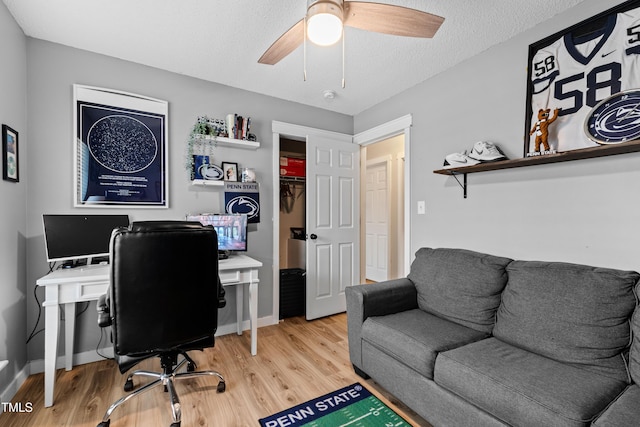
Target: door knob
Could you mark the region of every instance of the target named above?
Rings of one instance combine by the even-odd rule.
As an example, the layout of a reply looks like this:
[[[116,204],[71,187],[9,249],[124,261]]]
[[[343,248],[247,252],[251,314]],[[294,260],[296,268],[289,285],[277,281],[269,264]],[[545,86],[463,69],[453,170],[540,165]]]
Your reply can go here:
[[[309,236],[311,238],[309,239],[316,240],[318,236],[316,234],[312,234]]]

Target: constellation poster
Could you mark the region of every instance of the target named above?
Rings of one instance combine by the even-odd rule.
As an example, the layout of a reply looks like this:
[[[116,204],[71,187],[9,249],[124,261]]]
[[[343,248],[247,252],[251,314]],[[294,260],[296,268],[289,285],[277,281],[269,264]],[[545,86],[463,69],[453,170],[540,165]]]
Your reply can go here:
[[[167,186],[167,102],[132,94],[105,89],[74,85],[76,146],[75,176],[76,180],[75,205],[89,207],[168,207]]]

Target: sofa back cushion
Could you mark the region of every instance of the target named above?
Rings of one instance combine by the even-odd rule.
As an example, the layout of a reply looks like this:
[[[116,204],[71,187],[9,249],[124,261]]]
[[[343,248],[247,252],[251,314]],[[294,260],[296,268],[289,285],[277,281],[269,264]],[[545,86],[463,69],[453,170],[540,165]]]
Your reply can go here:
[[[640,384],[640,305],[638,299],[640,296],[640,283],[636,287],[636,307],[632,319],[632,335],[633,339],[630,352],[630,372],[632,379],[636,384]]]
[[[630,340],[630,328],[629,321],[636,304],[633,289],[640,277],[639,273],[572,264],[528,261],[514,261],[507,267],[508,282],[502,296],[502,302],[498,310],[494,335],[501,340],[541,355],[623,381],[629,381],[626,364],[626,358]]]
[[[416,285],[419,308],[436,315],[482,332],[490,333],[495,323],[495,313],[500,303],[501,295],[507,280],[505,268],[511,261],[511,259],[460,249],[441,249],[422,248],[417,252],[408,277]]]

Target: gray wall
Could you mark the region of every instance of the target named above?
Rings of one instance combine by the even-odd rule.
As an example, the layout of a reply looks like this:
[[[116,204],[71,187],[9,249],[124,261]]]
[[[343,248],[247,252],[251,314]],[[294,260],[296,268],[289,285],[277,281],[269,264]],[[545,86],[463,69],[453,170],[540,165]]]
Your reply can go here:
[[[187,137],[198,115],[223,118],[230,112],[252,117],[252,130],[262,145],[256,152],[227,148],[217,148],[214,153],[215,162],[230,161],[239,163],[240,167],[254,167],[261,186],[261,223],[250,227],[248,255],[262,261],[264,266],[260,271],[258,318],[272,315],[272,266],[273,262],[272,177],[272,146],[271,122],[275,120],[352,134],[352,117],[248,92],[60,45],[29,38],[27,45],[28,67],[28,106],[31,145],[29,150],[30,166],[28,172],[31,184],[28,195],[27,231],[28,287],[48,271],[45,252],[41,219],[43,213],[120,213],[124,211],[112,209],[73,208],[72,87],[74,83],[115,89],[149,96],[169,102],[169,181],[170,209],[137,209],[125,210],[132,220],[159,219],[181,219],[189,212],[223,211],[223,190],[191,186],[184,166]],[[77,320],[76,352],[91,351],[96,347],[101,333],[96,325],[95,304]],[[233,292],[228,292],[227,305],[221,313],[220,324],[225,325],[235,323],[235,301]],[[29,345],[29,360],[43,359],[43,333]],[[33,297],[29,296],[27,304],[29,325],[33,324],[37,316],[37,308]]]
[[[435,174],[433,170],[440,169],[445,155],[471,148],[476,141],[485,140],[496,142],[510,158],[521,158],[523,151],[528,49],[530,44],[622,2],[618,1],[586,0],[578,6],[425,82],[356,116],[354,120],[354,132],[361,132],[389,120],[409,113],[413,115],[410,155],[411,179],[411,253],[423,246],[440,247],[462,247],[520,259],[559,260],[627,269],[640,269],[637,238],[640,234],[639,208],[640,172],[640,153],[481,173],[468,175],[468,199],[463,199],[462,191],[453,178]],[[426,200],[426,215],[416,215],[416,202]]]
[[[15,22],[4,4],[0,2],[0,52],[2,52],[2,64],[0,68],[0,123],[7,125],[19,133],[19,152],[20,182],[16,183],[0,180],[0,360],[8,359],[10,363],[0,374],[0,393],[4,392],[18,372],[24,368],[27,361],[25,338],[27,334],[26,311],[26,301],[30,292],[30,287],[26,285],[26,212],[27,176],[24,172],[28,166],[27,158],[28,142],[26,91],[27,84],[26,75],[27,62],[26,53],[26,39],[22,31]]]

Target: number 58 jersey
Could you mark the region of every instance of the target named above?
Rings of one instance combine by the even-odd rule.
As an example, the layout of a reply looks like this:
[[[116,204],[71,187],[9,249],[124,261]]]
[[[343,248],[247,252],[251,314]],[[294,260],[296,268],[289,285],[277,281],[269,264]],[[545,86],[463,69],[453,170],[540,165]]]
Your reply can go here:
[[[532,127],[538,120],[538,109],[561,109],[558,118],[549,128],[549,143],[551,149],[560,152],[596,146],[598,145],[587,137],[584,131],[584,121],[591,108],[604,99],[620,91],[640,87],[640,7],[628,11],[610,15],[602,28],[585,36],[575,37],[569,33],[535,53],[531,63],[530,75],[532,92],[531,99],[532,116],[530,122]],[[529,143],[529,152],[534,151],[533,135]]]

